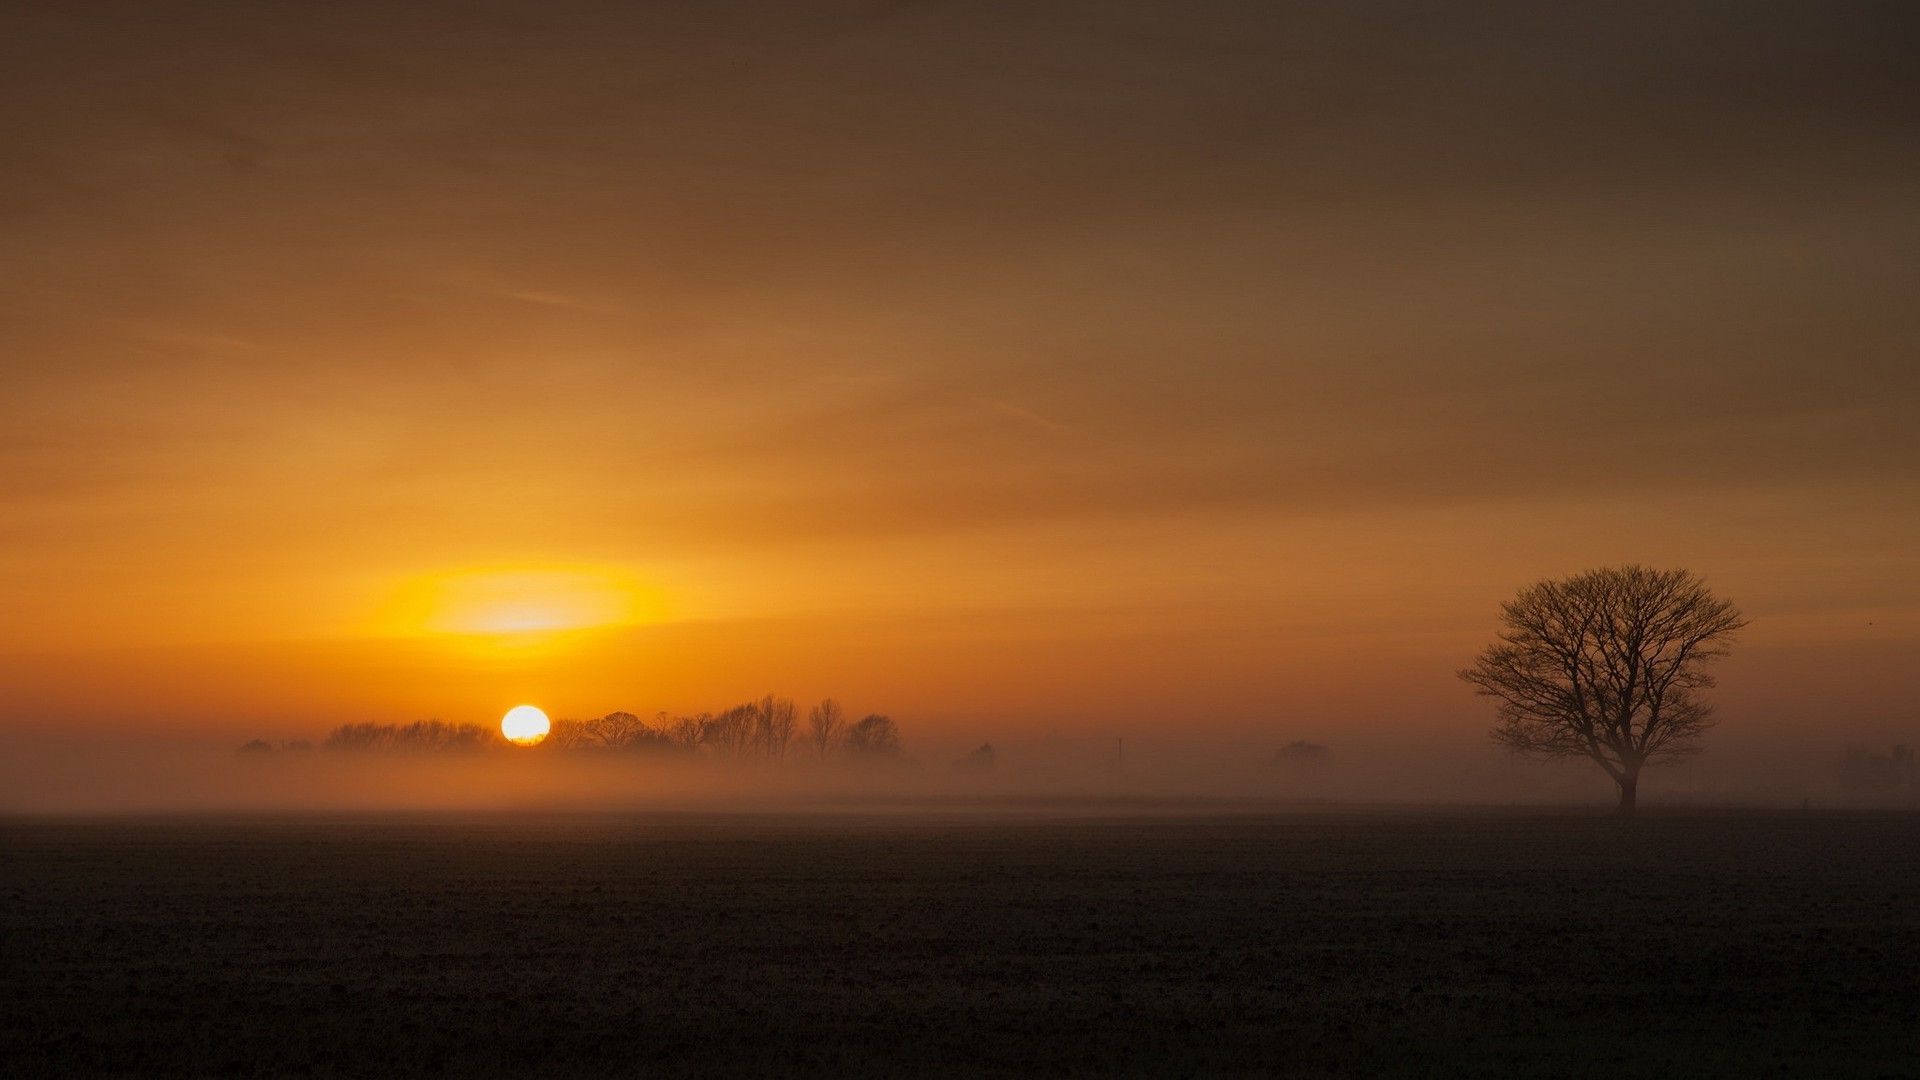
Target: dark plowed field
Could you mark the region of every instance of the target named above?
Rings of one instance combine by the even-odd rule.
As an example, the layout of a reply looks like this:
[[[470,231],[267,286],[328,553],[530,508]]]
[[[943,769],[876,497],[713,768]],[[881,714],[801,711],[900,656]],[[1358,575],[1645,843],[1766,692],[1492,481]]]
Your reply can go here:
[[[0,821],[0,1074],[17,1077],[129,1074],[1136,1075],[1920,1076],[1920,816],[1786,813],[1646,813],[1630,826],[1599,815],[1452,811],[1100,817],[738,816],[199,818]]]

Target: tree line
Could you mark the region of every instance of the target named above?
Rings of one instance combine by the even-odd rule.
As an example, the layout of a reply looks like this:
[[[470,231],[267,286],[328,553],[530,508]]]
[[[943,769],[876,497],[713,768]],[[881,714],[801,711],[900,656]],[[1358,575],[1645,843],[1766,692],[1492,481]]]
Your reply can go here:
[[[659,749],[737,759],[779,760],[799,756],[823,760],[839,756],[870,758],[898,756],[903,748],[897,723],[884,714],[872,714],[850,721],[841,706],[831,697],[809,707],[803,720],[793,699],[769,695],[721,711],[676,715],[659,712],[651,723],[629,712],[615,712],[588,720],[556,720],[549,735],[540,745],[565,750]]]
[[[887,715],[874,713],[850,720],[839,703],[829,697],[807,709],[804,718],[793,699],[770,695],[716,712],[673,715],[660,711],[650,723],[631,712],[615,711],[592,719],[554,719],[548,736],[532,749],[567,752],[643,752],[740,760],[836,759],[877,760],[900,757],[903,747],[898,725]],[[317,747],[322,750],[370,753],[439,753],[490,750],[510,745],[496,727],[471,723],[451,723],[435,719],[403,724],[363,722],[342,724],[332,730]],[[304,739],[275,745],[256,738],[239,748],[243,756],[314,750]]]

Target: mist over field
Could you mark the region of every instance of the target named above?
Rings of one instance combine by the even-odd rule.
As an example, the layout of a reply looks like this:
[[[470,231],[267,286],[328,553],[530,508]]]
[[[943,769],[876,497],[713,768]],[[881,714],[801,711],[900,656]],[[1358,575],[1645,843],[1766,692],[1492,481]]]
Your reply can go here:
[[[978,744],[913,744],[901,759],[877,762],[792,760],[764,762],[507,748],[462,753],[366,754],[318,749],[252,758],[226,743],[95,737],[0,741],[0,813],[57,814],[327,810],[829,810],[851,806],[913,810],[1050,808],[1072,813],[1119,805],[1176,812],[1211,807],[1335,804],[1549,805],[1605,809],[1611,784],[1585,762],[1539,763],[1472,742],[1338,744],[1307,760],[1290,760],[1281,741],[1066,740],[996,743],[990,768],[963,764]],[[1648,772],[1649,805],[1784,806],[1902,806],[1912,797],[1906,789],[1848,785],[1843,744],[1818,753],[1726,751]]]

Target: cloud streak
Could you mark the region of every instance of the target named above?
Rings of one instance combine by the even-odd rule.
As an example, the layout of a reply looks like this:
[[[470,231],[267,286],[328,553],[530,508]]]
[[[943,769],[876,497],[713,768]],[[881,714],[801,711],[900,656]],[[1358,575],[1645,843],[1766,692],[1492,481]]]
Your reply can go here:
[[[350,3],[228,11],[126,2],[27,5],[0,47],[0,137],[18,151],[1,204],[0,323],[0,574],[15,615],[0,633],[0,671],[67,702],[23,656],[45,642],[226,640],[236,664],[251,642],[351,635],[359,608],[394,582],[474,564],[617,564],[660,576],[691,619],[913,618],[989,600],[1081,634],[1059,662],[1091,679],[1112,635],[1241,628],[1166,664],[1236,700],[1282,699],[1301,674],[1274,675],[1265,627],[1364,609],[1383,641],[1395,636],[1382,596],[1404,597],[1406,634],[1477,617],[1519,578],[1630,558],[1726,569],[1756,612],[1802,610],[1811,596],[1890,597],[1886,638],[1913,643],[1901,552],[1920,548],[1920,370],[1907,271],[1915,244],[1916,15],[1897,4],[1647,3],[1289,5],[1216,3],[702,5]],[[1035,687],[1026,716],[1065,706],[1073,686],[991,646],[999,625],[947,628],[873,663],[948,687],[966,655],[992,654],[1002,685]],[[1855,719],[1890,706],[1910,685],[1881,678]],[[359,654],[290,691],[378,668]],[[1321,657],[1361,694],[1364,661]],[[692,658],[660,679],[699,680]]]

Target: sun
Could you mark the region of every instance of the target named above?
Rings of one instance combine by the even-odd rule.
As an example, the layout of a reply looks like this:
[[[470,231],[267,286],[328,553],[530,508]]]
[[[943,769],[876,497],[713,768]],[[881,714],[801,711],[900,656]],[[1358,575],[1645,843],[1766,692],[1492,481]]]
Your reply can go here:
[[[521,746],[533,746],[544,740],[550,732],[550,720],[540,708],[530,705],[520,705],[508,710],[501,722],[502,733],[509,742]]]

